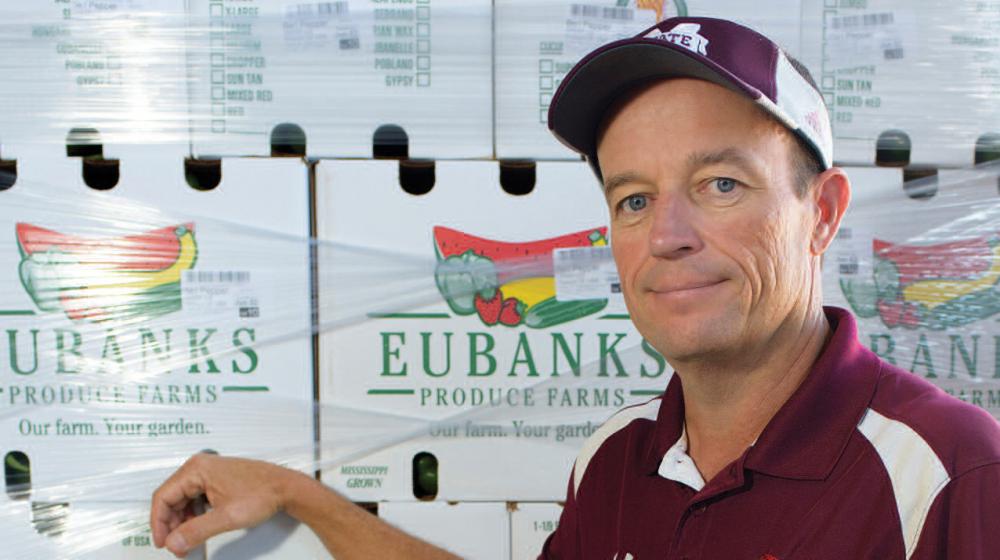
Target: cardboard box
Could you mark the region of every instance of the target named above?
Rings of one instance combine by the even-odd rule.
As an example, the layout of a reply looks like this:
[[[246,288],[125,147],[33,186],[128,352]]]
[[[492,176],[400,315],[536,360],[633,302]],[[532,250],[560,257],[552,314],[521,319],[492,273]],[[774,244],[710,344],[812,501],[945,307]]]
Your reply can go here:
[[[860,340],[881,357],[1000,417],[1000,385],[995,370],[1000,330],[997,326],[997,274],[1000,258],[996,251],[996,220],[990,216],[996,200],[997,174],[967,171],[942,172],[936,181],[937,194],[929,199],[910,199],[903,191],[901,183],[892,181],[899,171],[883,169],[850,169],[855,191],[867,197],[854,201],[827,256],[824,272],[824,302],[852,310],[858,320]],[[934,187],[934,180],[926,180],[924,184]]]
[[[510,195],[501,188],[497,163],[437,162],[433,189],[420,196],[402,191],[397,162],[323,161],[317,167],[317,215],[319,244],[321,436],[325,482],[356,501],[406,500],[415,498],[414,471],[434,471],[426,452],[436,459],[438,500],[563,500],[570,468],[582,443],[605,419],[623,406],[647,400],[663,391],[671,373],[664,360],[643,342],[626,314],[620,295],[610,294],[617,277],[606,244],[608,216],[603,194],[586,164],[575,162],[539,162],[531,194]],[[562,275],[553,276],[552,253],[557,247],[573,247],[576,255],[602,255],[614,278],[591,276],[604,291],[604,298],[562,306],[566,297],[551,298]],[[480,293],[452,294],[450,270],[470,262]],[[567,310],[559,320],[541,323],[544,300]]]
[[[188,150],[189,135],[184,30],[186,23],[184,0],[132,0],[128,2],[91,2],[76,0],[61,2],[5,2],[0,9],[0,49],[4,54],[4,87],[0,89],[0,159],[19,159],[39,151],[52,157],[66,154],[67,137],[73,128],[96,130],[99,140],[89,133],[89,141],[113,145],[153,145]]]
[[[195,155],[269,155],[271,133],[278,124],[294,123],[306,133],[309,155],[323,157],[372,157],[372,136],[381,125],[399,125],[408,134],[411,157],[448,158],[480,158],[492,156],[492,58],[491,3],[487,0],[409,0],[387,3],[374,0],[340,0],[333,2],[307,2],[284,0],[193,0],[190,9],[195,38],[189,47],[194,135],[193,148]]]
[[[4,453],[18,449],[30,457],[32,489],[69,503],[147,501],[153,491],[187,456],[206,449],[310,465],[314,447],[311,342],[308,172],[299,160],[222,160],[221,181],[214,190],[195,190],[186,183],[182,158],[122,159],[118,185],[110,191],[96,191],[83,184],[79,161],[66,157],[24,166],[15,187],[0,193],[0,228],[8,237],[0,246],[0,261],[8,265],[0,273],[0,325],[7,334],[0,350],[3,412],[0,430]]]
[[[86,560],[164,560],[175,557],[164,549],[157,549],[153,546],[151,533],[148,524],[148,502],[78,503],[73,504],[36,502],[17,500],[0,503],[3,521],[2,535],[8,539],[5,554],[14,558],[70,558]],[[204,560],[204,548],[198,548],[186,556],[190,560]]]
[[[997,86],[997,48],[996,29],[1000,22],[1000,12],[990,3],[969,1],[947,2],[932,0],[871,0],[864,2],[832,2],[828,0],[804,1],[804,57],[830,107],[835,143],[834,160],[849,165],[869,165],[875,162],[878,139],[884,132],[901,131],[907,135],[911,144],[910,164],[938,167],[971,166],[977,141],[982,135],[1000,132],[1000,90]]]
[[[511,511],[511,560],[533,560],[537,559],[547,538],[557,527],[563,509],[561,505],[556,503],[519,503],[514,505]]]
[[[510,556],[510,520],[505,503],[460,503],[456,504],[434,503],[412,503],[388,502],[379,505],[379,518],[413,535],[445,549],[461,557],[488,560],[508,560]]]
[[[22,551],[27,555],[43,558],[55,557],[56,543],[50,538],[43,536],[33,529],[31,521],[31,504],[29,500],[11,499],[5,493],[0,499],[0,536],[8,545],[18,551]]]
[[[799,50],[800,0],[781,0],[776,2],[756,3],[735,0],[641,1],[630,0],[626,2],[611,0],[561,0],[545,2],[526,0],[497,0],[495,4],[496,66],[496,152],[498,158],[559,159],[578,159],[577,155],[558,142],[549,132],[547,126],[547,110],[552,97],[564,76],[581,57],[602,44],[634,35],[651,26],[661,19],[680,15],[720,17],[743,23],[770,36],[793,54]]]

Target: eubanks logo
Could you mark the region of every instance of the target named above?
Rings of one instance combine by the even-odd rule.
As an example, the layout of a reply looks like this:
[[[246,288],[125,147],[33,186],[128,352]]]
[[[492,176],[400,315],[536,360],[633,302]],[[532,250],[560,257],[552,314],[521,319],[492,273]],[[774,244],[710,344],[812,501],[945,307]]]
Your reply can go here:
[[[190,223],[157,229],[142,234],[110,238],[96,238],[68,235],[26,223],[20,223],[15,227],[20,256],[19,275],[22,285],[40,311],[63,312],[70,320],[99,322],[111,320],[149,318],[177,311],[181,308],[181,276],[184,271],[193,268],[197,258],[197,246],[194,235],[194,225]]]
[[[878,317],[889,328],[942,330],[958,327],[986,319],[1000,312],[1000,237],[995,235],[931,245],[912,245],[894,244],[877,239],[873,240],[873,279],[855,280],[841,271],[840,286],[851,307],[860,318]]]
[[[485,325],[525,326],[540,329],[566,323],[604,310],[608,299],[557,301],[552,255],[555,249],[606,246],[606,228],[601,227],[528,243],[509,243],[477,237],[453,229],[437,226],[433,230],[437,259],[435,278],[438,289],[453,312],[459,315],[477,315]]]

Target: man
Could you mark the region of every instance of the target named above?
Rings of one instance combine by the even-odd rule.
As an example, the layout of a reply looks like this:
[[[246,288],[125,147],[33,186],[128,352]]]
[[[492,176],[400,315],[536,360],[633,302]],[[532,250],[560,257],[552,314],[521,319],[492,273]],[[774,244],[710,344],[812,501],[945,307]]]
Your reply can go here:
[[[835,236],[851,195],[845,172],[833,166],[829,121],[820,95],[794,62],[764,36],[730,22],[705,18],[671,18],[635,37],[607,45],[587,56],[566,76],[551,105],[550,126],[561,140],[586,156],[603,182],[611,216],[612,246],[628,308],[639,331],[677,370],[663,397],[619,412],[588,440],[574,465],[561,522],[541,553],[544,558],[645,559],[982,559],[996,557],[1000,538],[1000,426],[985,413],[950,397],[918,377],[887,364],[859,344],[854,320],[846,311],[821,307],[821,258]],[[153,497],[152,522],[155,542],[181,553],[218,532],[255,524],[282,508],[312,527],[338,559],[369,557],[432,558],[448,554],[390,528],[304,475],[251,461],[198,456],[182,468]],[[192,499],[204,493],[215,509],[194,519],[184,513]]]

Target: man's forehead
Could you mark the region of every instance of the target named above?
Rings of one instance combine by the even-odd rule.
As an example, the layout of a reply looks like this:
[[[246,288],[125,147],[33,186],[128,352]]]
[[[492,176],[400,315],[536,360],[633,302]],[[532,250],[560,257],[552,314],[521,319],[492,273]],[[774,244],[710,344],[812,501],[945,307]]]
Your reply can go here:
[[[756,104],[725,88],[706,81],[687,78],[675,78],[650,82],[618,97],[606,111],[597,134],[597,155],[609,155],[605,140],[614,135],[616,160],[634,161],[633,154],[639,157],[652,151],[681,158],[688,167],[696,167],[716,163],[730,163],[749,166],[760,159],[744,147],[748,137],[756,142],[769,138],[779,139],[788,146],[796,142],[792,133],[773,117]],[[731,134],[723,137],[714,136],[719,132],[706,130],[704,134],[685,132],[673,129],[671,117],[686,116],[697,113],[711,120],[727,119],[722,126],[731,126]],[[601,168],[603,178],[615,171]]]

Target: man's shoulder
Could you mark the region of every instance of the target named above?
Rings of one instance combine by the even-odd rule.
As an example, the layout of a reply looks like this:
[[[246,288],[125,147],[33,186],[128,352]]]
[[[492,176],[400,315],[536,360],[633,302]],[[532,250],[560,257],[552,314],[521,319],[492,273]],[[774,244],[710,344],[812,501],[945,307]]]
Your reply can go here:
[[[616,412],[605,422],[586,440],[579,453],[573,471],[574,491],[579,489],[584,476],[592,463],[603,460],[608,449],[617,441],[622,441],[630,436],[635,430],[644,430],[651,434],[657,418],[663,398],[657,397],[649,401],[624,408]],[[615,461],[624,459],[615,454]]]
[[[887,363],[883,362],[880,378],[868,413],[859,427],[882,430],[881,439],[897,446],[908,438],[919,445],[924,444],[934,453],[951,479],[971,470],[989,464],[1000,463],[1000,423],[984,410],[948,394],[940,388],[917,375]]]

